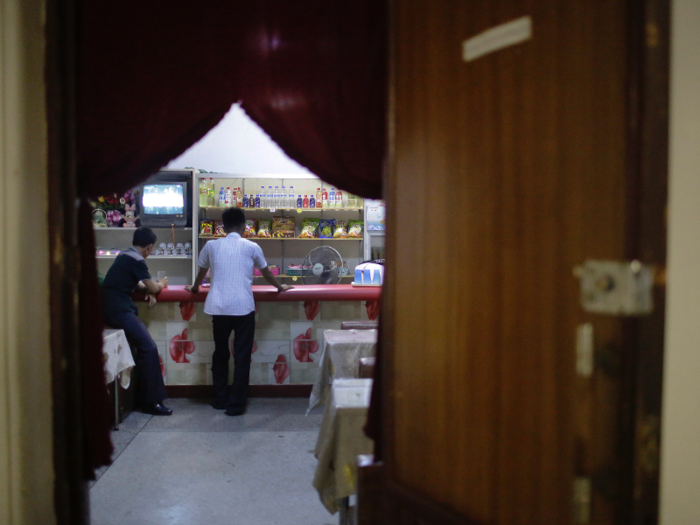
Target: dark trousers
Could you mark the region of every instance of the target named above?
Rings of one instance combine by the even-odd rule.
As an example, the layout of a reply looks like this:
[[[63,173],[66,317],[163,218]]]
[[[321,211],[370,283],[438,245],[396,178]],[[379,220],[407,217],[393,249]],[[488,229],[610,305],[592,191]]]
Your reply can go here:
[[[240,316],[214,315],[212,319],[215,348],[212,360],[212,372],[214,391],[214,402],[226,405],[227,410],[241,410],[245,408],[247,400],[252,350],[255,330],[255,311],[249,314]],[[235,334],[233,347],[234,367],[233,385],[228,389],[229,338],[233,330]]]
[[[157,346],[148,331],[144,323],[132,312],[110,315],[106,320],[108,326],[118,329],[123,329],[131,347],[135,352],[135,359],[137,379],[137,399],[143,406],[155,403],[160,403],[167,397],[161,370]]]

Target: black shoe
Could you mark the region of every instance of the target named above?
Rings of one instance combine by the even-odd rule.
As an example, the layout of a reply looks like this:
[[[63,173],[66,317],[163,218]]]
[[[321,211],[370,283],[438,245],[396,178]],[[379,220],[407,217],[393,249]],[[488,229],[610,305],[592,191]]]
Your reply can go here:
[[[245,407],[241,408],[227,408],[224,413],[228,416],[239,416],[244,414],[245,412]]]
[[[224,410],[226,407],[226,403],[224,402],[214,400],[211,404],[212,407],[217,410]]]
[[[153,403],[144,407],[144,412],[155,416],[169,416],[173,414],[172,410],[165,406],[161,403]]]

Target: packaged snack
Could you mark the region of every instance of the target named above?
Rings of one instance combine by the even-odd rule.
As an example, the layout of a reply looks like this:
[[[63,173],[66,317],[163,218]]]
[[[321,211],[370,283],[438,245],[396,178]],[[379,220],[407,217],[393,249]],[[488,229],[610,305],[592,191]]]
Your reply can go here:
[[[256,230],[257,232],[257,220],[251,219],[246,219],[245,224],[245,229],[243,237],[246,238],[253,238],[257,237]]]
[[[223,222],[221,221],[216,221],[214,227],[214,232],[215,236],[223,237],[227,236],[224,230]]]
[[[335,224],[335,219],[327,220],[325,219],[320,221],[319,228],[319,238],[332,238],[333,234],[333,228]]]
[[[363,221],[357,220],[350,220],[348,223],[348,237],[355,238],[362,238],[363,232]]]
[[[271,221],[262,219],[258,221],[258,228],[257,237],[262,238],[271,238]]]
[[[213,235],[214,233],[214,226],[213,221],[207,220],[203,220],[200,224],[200,235]]]
[[[295,219],[292,217],[278,216],[274,216],[272,223],[272,238],[294,238],[295,234]]]
[[[337,220],[335,226],[333,237],[336,238],[348,238],[348,221],[344,220]]]
[[[302,231],[298,238],[316,238],[316,232],[319,225],[320,219],[316,218],[311,218],[303,220]]]

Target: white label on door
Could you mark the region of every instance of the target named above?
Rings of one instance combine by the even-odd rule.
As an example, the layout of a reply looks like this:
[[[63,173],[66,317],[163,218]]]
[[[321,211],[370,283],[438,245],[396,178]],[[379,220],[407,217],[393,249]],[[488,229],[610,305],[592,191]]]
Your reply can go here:
[[[532,24],[531,17],[525,16],[507,23],[500,25],[485,31],[463,42],[463,60],[470,61],[496,51],[532,39]]]

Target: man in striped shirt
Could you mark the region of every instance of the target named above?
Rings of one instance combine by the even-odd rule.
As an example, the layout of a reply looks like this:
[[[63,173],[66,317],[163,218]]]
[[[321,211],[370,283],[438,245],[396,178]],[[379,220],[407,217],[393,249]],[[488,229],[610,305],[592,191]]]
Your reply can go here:
[[[245,214],[241,208],[229,208],[222,213],[222,220],[227,237],[214,241],[209,241],[201,251],[198,263],[199,271],[193,285],[185,288],[194,293],[198,292],[203,279],[209,270],[211,283],[203,311],[212,316],[215,348],[212,360],[212,371],[214,391],[213,408],[225,410],[227,415],[236,416],[244,413],[247,401],[250,365],[255,328],[255,303],[252,292],[253,268],[258,268],[267,282],[283,292],[293,287],[279,283],[269,269],[260,246],[242,237],[245,227]],[[234,347],[234,371],[233,386],[228,387],[229,338],[232,331],[235,332]]]

